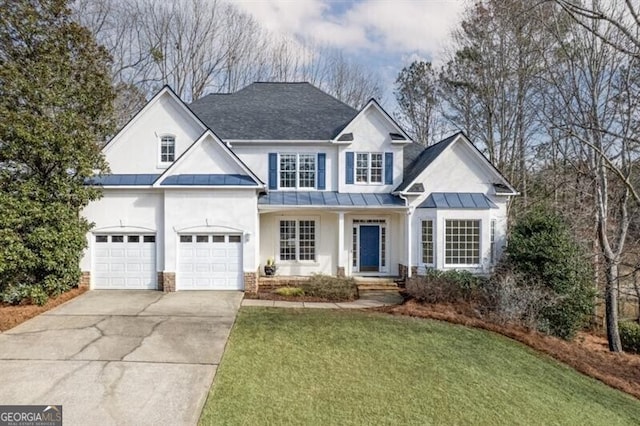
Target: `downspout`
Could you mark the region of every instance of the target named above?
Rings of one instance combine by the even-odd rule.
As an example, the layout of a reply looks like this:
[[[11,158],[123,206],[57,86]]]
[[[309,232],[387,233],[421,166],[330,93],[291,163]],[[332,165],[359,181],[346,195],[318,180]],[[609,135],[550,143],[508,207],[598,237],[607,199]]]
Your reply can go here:
[[[411,261],[412,257],[411,243],[412,241],[411,234],[412,236],[412,218],[414,210],[414,206],[410,206],[408,198],[401,193],[398,192],[397,194],[406,204],[409,208],[406,213],[406,240],[407,248],[407,274],[406,278],[411,278],[412,274],[412,265]]]

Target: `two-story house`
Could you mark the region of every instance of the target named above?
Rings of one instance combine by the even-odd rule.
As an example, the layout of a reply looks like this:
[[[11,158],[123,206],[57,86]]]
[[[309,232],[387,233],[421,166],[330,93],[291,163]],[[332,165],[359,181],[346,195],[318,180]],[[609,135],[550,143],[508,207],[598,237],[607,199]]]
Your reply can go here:
[[[307,83],[255,83],[233,94],[211,94],[187,105],[166,86],[102,149],[110,167],[110,174],[95,177],[91,182],[104,188],[104,197],[88,206],[83,213],[94,225],[81,266],[86,281],[95,289],[157,289],[172,290],[233,289],[253,291],[268,259],[274,258],[278,275],[308,275],[315,273],[342,275],[404,276],[423,271],[425,267],[466,269],[486,273],[500,256],[506,233],[507,203],[516,191],[463,134],[456,134],[428,148],[415,144],[374,99],[358,111]]]

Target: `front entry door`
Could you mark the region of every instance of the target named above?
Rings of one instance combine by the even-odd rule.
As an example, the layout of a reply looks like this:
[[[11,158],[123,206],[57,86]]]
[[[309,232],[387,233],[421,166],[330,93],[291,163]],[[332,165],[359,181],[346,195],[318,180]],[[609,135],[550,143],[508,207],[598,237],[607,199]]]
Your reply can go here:
[[[360,256],[359,263],[360,263],[359,272],[379,272],[380,248],[380,227],[377,225],[362,225],[359,227],[360,235],[359,240]]]

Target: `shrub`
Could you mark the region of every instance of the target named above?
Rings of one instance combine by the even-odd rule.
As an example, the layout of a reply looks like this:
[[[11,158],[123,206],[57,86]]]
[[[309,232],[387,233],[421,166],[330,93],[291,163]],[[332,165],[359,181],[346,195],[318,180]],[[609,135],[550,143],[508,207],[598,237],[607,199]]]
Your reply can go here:
[[[413,276],[406,281],[406,290],[409,295],[419,301],[423,301],[429,303],[448,303],[469,302],[474,301],[477,297],[482,284],[482,278],[475,276],[467,271],[450,270],[448,271],[441,271],[433,269],[429,269],[424,276]]]
[[[6,287],[0,294],[1,302],[12,305],[16,305],[29,298],[30,286],[21,284]]]
[[[504,323],[514,323],[521,324],[531,329],[535,329],[546,326],[546,321],[542,320],[542,310],[554,302],[554,295],[544,286],[535,282],[526,282],[526,277],[511,271],[500,271],[484,284],[483,290],[482,307],[488,310],[497,321]]]
[[[305,294],[303,289],[298,287],[282,287],[275,290],[275,293],[282,296],[291,297],[297,297],[304,296]]]
[[[620,322],[619,325],[619,330],[622,347],[624,351],[629,352],[640,353],[640,324],[633,322]]]
[[[305,296],[321,298],[334,301],[344,301],[357,299],[358,295],[358,291],[356,283],[353,278],[342,278],[319,274],[314,274],[310,279],[299,286],[303,291]]]
[[[25,302],[27,302],[41,306],[47,302],[48,298],[47,292],[42,287],[31,285],[20,284],[7,287],[0,295],[0,299],[3,303],[15,305]]]
[[[541,330],[565,339],[571,339],[579,328],[585,325],[587,319],[593,310],[594,296],[591,267],[587,260],[588,256],[572,236],[563,219],[558,215],[546,209],[537,209],[520,218],[510,234],[507,248],[506,267],[524,278],[522,285],[526,286],[532,283],[538,283],[546,288],[553,297],[549,300],[549,304],[540,311]]]

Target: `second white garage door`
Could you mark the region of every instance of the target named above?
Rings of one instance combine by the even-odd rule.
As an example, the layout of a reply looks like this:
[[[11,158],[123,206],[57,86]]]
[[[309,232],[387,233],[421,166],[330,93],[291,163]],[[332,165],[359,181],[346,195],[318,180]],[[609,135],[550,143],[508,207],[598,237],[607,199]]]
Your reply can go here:
[[[179,238],[179,245],[177,283],[176,290],[243,290],[242,258],[242,238],[240,234],[181,234]]]

